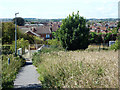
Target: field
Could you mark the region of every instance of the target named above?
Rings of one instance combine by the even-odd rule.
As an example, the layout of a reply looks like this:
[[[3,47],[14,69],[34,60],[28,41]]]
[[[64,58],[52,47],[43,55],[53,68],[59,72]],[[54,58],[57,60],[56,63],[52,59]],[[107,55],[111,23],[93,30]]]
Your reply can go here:
[[[98,50],[92,51],[89,49],[90,50],[80,51],[81,50],[75,51],[62,51],[64,50],[56,51],[52,51],[49,49],[44,49],[42,50],[47,52],[36,53],[33,57],[33,64],[39,68],[37,69],[40,74],[39,80],[43,83],[42,84],[43,88],[118,88],[118,51],[107,50],[103,50],[99,51]]]

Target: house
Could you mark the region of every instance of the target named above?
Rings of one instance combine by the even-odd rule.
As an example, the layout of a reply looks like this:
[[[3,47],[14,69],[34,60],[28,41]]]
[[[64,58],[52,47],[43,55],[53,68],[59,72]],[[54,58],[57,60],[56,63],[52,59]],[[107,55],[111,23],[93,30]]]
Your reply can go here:
[[[59,26],[63,23],[59,22],[48,22],[50,23],[42,24],[32,24],[26,23],[26,25],[25,26],[21,26],[19,27],[22,33],[27,33],[28,34],[37,36],[43,38],[44,40],[49,39],[53,38],[52,37],[52,32],[56,32],[57,29],[61,27]]]
[[[46,25],[49,26],[51,31],[54,32],[56,32],[59,27],[60,29],[60,25],[63,23],[61,22],[50,22]]]
[[[19,26],[19,28],[20,32],[25,33],[27,31],[32,30],[30,28],[32,27],[24,26]]]
[[[52,33],[49,26],[38,26],[33,28],[32,27],[32,31],[37,34],[40,35],[41,38],[47,39],[51,39],[52,37]]]
[[[101,32],[102,31],[106,31],[108,29],[105,27],[100,27]]]
[[[30,35],[33,35],[39,37],[41,36],[31,30],[31,27],[23,26],[19,26],[20,31],[25,34],[26,33]]]
[[[41,26],[19,26],[19,28],[22,33],[26,33],[30,35],[32,35],[43,38],[44,40],[49,39],[53,38],[52,37],[52,32],[49,26],[39,25]]]
[[[40,35],[30,30],[28,31],[24,32],[28,34],[30,35],[33,35],[38,37],[42,37]]]
[[[120,27],[118,30],[119,34],[120,32]]]

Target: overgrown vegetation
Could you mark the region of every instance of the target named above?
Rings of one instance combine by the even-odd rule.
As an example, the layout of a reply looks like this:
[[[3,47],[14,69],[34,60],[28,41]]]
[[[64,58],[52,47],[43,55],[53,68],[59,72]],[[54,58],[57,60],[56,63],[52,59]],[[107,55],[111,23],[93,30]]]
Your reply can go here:
[[[60,41],[59,41],[56,39],[51,39],[53,40],[48,40],[48,43],[46,44],[53,46],[57,46],[55,47],[59,46],[62,46]]]
[[[9,45],[2,45],[2,51],[1,49],[2,53],[2,54],[7,55],[8,54],[12,54],[13,53],[13,49],[12,51],[11,48],[13,46]]]
[[[3,89],[12,88],[13,86],[13,82],[15,79],[19,69],[20,69],[20,67],[24,65],[25,61],[25,59],[20,56],[21,57],[17,56],[19,57],[14,57],[13,53],[15,52],[15,41],[14,43],[15,39],[14,41],[15,35],[15,25],[11,22],[4,22],[6,23],[2,23],[2,45],[3,43],[2,50],[2,73],[1,71],[2,75],[2,85]],[[28,47],[29,43],[34,43],[34,40],[36,40],[35,37],[25,34],[22,34],[17,26],[17,49],[22,48],[22,50],[25,50],[26,47]],[[8,66],[8,58],[10,58],[10,63]]]
[[[116,50],[120,49],[120,43],[117,39],[115,43],[116,44],[111,45],[110,49],[111,47],[111,49],[116,51]]]
[[[111,45],[110,48],[111,49],[116,51],[116,50],[120,49],[120,36],[118,36],[116,41],[115,44]]]
[[[39,68],[37,69],[40,75],[39,79],[42,83],[43,88],[118,88],[118,61],[117,56],[118,58],[118,52],[110,51],[103,51],[103,50],[99,52],[97,51],[82,51],[78,50],[76,51],[72,51],[66,52],[62,50],[56,51],[57,50],[50,51],[53,49],[47,48],[43,49],[40,53],[36,53],[33,57],[33,64]]]
[[[22,48],[23,53],[24,55],[25,49],[26,47],[27,49],[29,45],[29,41],[28,40],[24,40],[24,38],[20,39],[18,39],[17,42],[17,49]],[[15,50],[15,41],[14,40],[11,46],[10,49],[13,53]]]
[[[56,49],[56,46],[52,45],[54,46],[50,46],[47,48],[42,48],[42,50],[40,52],[36,53],[35,52],[32,58],[33,63],[35,66],[39,65],[41,61],[39,57],[41,54],[42,52],[42,54],[47,53],[57,52],[61,51],[65,51],[62,47],[58,46]]]
[[[2,88],[6,90],[6,89],[11,88],[13,88],[13,83],[14,85],[13,81],[14,81],[19,70],[21,66],[23,66],[25,63],[25,59],[21,57],[17,56],[19,57],[13,57],[15,56],[11,54],[7,56],[6,55],[2,55]],[[10,63],[8,66],[8,58],[10,58]]]

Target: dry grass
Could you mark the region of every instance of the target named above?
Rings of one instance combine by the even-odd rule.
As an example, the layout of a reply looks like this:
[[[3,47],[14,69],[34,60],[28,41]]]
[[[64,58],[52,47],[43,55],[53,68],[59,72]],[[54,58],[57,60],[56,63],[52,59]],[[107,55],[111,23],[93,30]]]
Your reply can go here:
[[[86,51],[75,51],[63,52],[65,51],[46,53],[42,54],[39,56],[41,61],[43,61],[39,64],[38,65],[38,71],[40,74],[40,78],[38,78],[42,81],[43,87],[51,87],[70,88],[118,88],[118,52],[110,51],[103,51],[103,50],[99,52],[97,51],[90,52]]]

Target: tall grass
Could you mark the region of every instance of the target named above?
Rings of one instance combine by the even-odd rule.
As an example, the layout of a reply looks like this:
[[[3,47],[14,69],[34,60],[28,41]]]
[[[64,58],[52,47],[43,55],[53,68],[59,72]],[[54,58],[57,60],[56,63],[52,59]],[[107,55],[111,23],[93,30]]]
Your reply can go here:
[[[2,56],[0,54],[0,90],[2,89]]]
[[[10,54],[12,55],[6,56],[8,55],[2,55],[2,87],[3,89],[12,88],[14,83],[12,82],[14,81],[19,70],[21,66],[23,66],[25,64],[25,60],[24,59],[19,57],[18,55],[18,57],[14,57],[14,55]],[[10,58],[10,63],[8,66],[8,58]]]
[[[39,68],[37,69],[40,74],[39,80],[43,83],[42,84],[43,88],[118,88],[118,52],[110,51],[103,51],[103,50],[99,52],[97,51],[91,51],[93,52],[87,51],[81,51],[77,50],[79,51],[71,51],[67,52],[63,51],[54,51],[43,53],[37,53],[37,54],[33,56],[33,60],[34,64]]]

